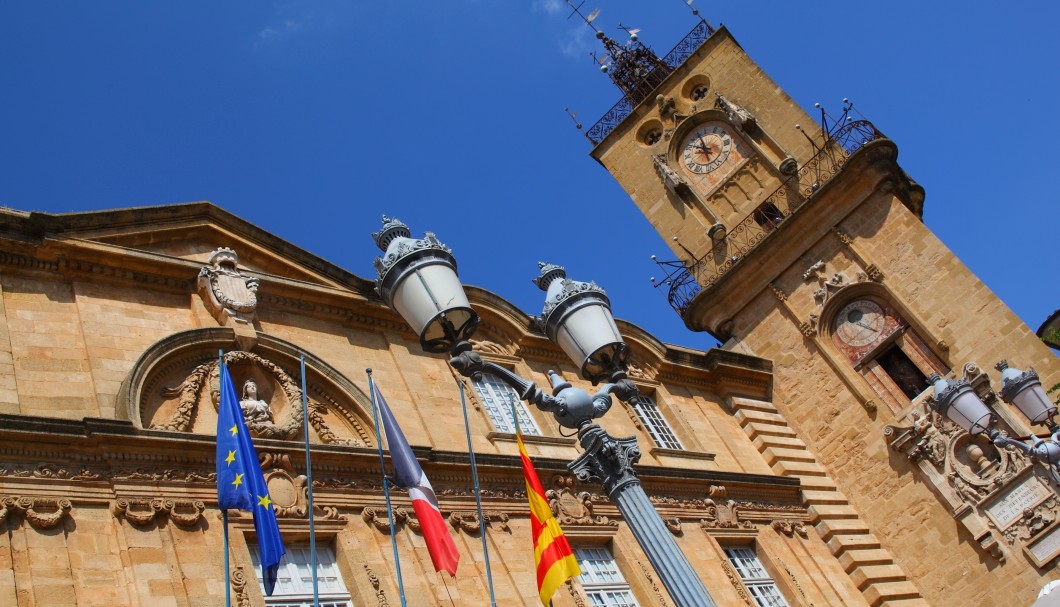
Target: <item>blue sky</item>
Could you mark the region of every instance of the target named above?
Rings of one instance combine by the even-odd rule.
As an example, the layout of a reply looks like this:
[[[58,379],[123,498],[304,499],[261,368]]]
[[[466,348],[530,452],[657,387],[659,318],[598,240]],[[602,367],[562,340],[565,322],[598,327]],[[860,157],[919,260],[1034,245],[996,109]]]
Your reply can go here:
[[[616,314],[670,342],[703,349],[715,343],[707,334],[690,334],[647,280],[658,273],[649,256],[670,257],[667,247],[608,173],[587,155],[591,148],[563,111],[568,106],[588,128],[621,96],[587,56],[597,41],[556,1],[346,2],[336,0],[265,2],[137,2],[2,2],[0,13],[0,205],[26,210],[61,212],[208,200],[359,275],[374,277],[371,261],[377,252],[369,236],[384,212],[405,220],[417,235],[430,229],[455,250],[463,281],[490,289],[532,314],[539,312],[544,296],[531,283],[538,259],[564,264],[575,279],[594,279],[609,291]],[[901,166],[927,189],[925,223],[1034,330],[1060,303],[1055,250],[1059,208],[1053,143],[1060,140],[1060,44],[1054,28],[1060,14],[1056,4],[964,2],[958,5],[900,0],[882,3],[699,2],[695,4],[712,24],[724,23],[749,54],[806,109],[818,101],[837,110],[844,96],[899,145]],[[599,26],[621,40],[618,24],[641,28],[641,39],[663,55],[696,24],[682,0],[647,2],[600,0]]]

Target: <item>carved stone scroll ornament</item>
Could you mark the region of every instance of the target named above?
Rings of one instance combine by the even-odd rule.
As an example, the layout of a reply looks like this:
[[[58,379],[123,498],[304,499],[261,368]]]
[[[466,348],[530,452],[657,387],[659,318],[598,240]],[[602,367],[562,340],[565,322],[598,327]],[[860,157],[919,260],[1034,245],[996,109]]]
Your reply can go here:
[[[476,534],[480,532],[481,526],[477,511],[455,511],[450,513],[448,519],[450,523],[454,528],[459,529],[469,534]],[[488,525],[492,525],[493,522],[497,522],[500,529],[510,534],[511,530],[508,524],[510,518],[507,514],[499,512],[483,512],[483,516],[486,520]]]
[[[320,438],[325,444],[330,444],[361,447],[368,446],[366,442],[358,438],[340,438],[336,436],[333,430],[329,427],[324,418],[324,415],[327,411],[327,406],[313,399],[309,399],[309,412],[308,416],[309,422]]]
[[[366,564],[363,565],[369,581],[374,591],[379,607],[388,607],[389,603],[384,591],[381,587],[381,581],[377,574]]]
[[[581,594],[577,590],[572,580],[567,580],[566,585],[568,591],[573,600],[576,607],[588,607],[584,599]]]
[[[738,595],[745,603],[751,607],[755,607],[755,604],[751,600],[742,584],[730,565],[727,561],[722,561],[721,565],[729,580]]]
[[[575,479],[568,475],[557,475],[553,477],[552,488],[546,491],[546,496],[553,513],[560,525],[587,525],[617,527],[618,523],[602,515],[595,515],[594,510],[592,493],[587,491],[577,492],[573,490]]]
[[[788,537],[792,537],[796,534],[804,539],[808,537],[808,532],[806,526],[800,521],[780,520],[776,520],[771,523],[772,528],[776,531]]]
[[[663,155],[653,155],[652,157],[654,166],[657,173],[663,182],[667,190],[678,196],[680,190],[685,190],[689,189],[687,182],[675,171],[669,165]]]
[[[161,516],[168,515],[171,521],[181,526],[188,527],[195,526],[202,518],[206,505],[200,500],[173,500],[160,498],[150,499],[141,499],[119,498],[112,504],[111,511],[117,517],[123,516],[132,524],[138,526],[145,526],[150,524]]]
[[[0,523],[14,513],[21,513],[30,526],[39,530],[44,530],[56,528],[69,513],[72,508],[71,500],[65,498],[23,497],[8,497],[0,500]]]
[[[658,605],[662,607],[669,607],[669,603],[666,599],[662,590],[650,568],[644,563],[637,558],[637,563],[649,585],[655,594]]]
[[[721,93],[717,93],[717,99],[714,107],[725,112],[731,122],[745,132],[751,133],[758,129],[756,118],[748,110],[737,104],[726,99]]]
[[[209,265],[202,267],[196,282],[197,289],[205,306],[220,325],[227,325],[229,319],[241,323],[251,323],[256,310],[259,282],[257,278],[243,276],[238,269],[238,256],[233,249],[222,247],[215,250],[209,259]]]
[[[741,519],[738,504],[733,500],[727,500],[719,504],[709,498],[706,502],[706,517],[700,520],[700,527],[705,530],[718,529],[754,529],[754,524],[750,521]]]
[[[235,599],[235,605],[238,607],[251,607],[251,601],[247,588],[248,578],[242,566],[236,566],[231,570],[230,577],[232,591],[232,595]]]
[[[1022,516],[1018,521],[1003,532],[1003,536],[1010,545],[1018,544],[1025,544],[1050,526],[1060,515],[1060,505],[1056,496],[1052,496],[1045,501],[1032,508],[1025,509]]]
[[[682,522],[680,518],[675,516],[675,517],[664,518],[663,521],[669,531],[675,536],[679,536],[683,535]]]
[[[390,522],[385,509],[370,506],[363,509],[361,515],[362,519],[386,534],[390,534]],[[414,531],[418,531],[420,527],[414,516],[406,508],[393,508],[394,524],[395,529],[402,524],[407,524]]]

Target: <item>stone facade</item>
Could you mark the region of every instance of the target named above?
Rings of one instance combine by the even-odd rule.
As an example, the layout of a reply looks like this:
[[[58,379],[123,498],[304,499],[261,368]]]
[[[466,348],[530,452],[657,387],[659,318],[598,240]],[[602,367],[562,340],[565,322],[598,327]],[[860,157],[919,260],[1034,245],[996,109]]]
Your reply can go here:
[[[373,283],[326,262],[206,202],[162,207],[56,215],[0,209],[0,458],[0,604],[20,607],[217,605],[224,593],[222,526],[214,481],[218,350],[222,350],[243,400],[284,538],[289,547],[307,543],[312,515],[318,542],[331,550],[354,605],[399,605],[366,368],[370,368],[433,484],[462,556],[456,578],[434,573],[406,495],[394,494],[397,543],[410,605],[488,605],[480,533],[487,533],[498,605],[538,605],[525,490],[514,436],[495,430],[470,379],[464,384],[486,522],[476,516],[457,380],[443,358],[422,353],[414,335],[373,293]],[[891,584],[909,584],[808,445],[814,441],[778,412],[773,365],[766,358],[719,350],[702,352],[664,345],[630,324],[618,322],[632,351],[631,377],[656,403],[684,448],[656,447],[638,416],[618,401],[601,423],[615,436],[636,435],[643,454],[637,471],[652,502],[720,605],[754,604],[724,552],[726,546],[752,546],[790,606],[879,604],[883,595],[870,567],[889,568]],[[580,451],[551,417],[531,411],[542,436],[527,438],[527,446],[573,545],[607,545],[641,605],[670,605],[670,600],[621,516],[597,486],[579,484],[565,467]],[[491,293],[470,287],[469,298],[483,320],[473,342],[480,355],[544,386],[549,368],[587,389],[563,353],[535,329],[528,315]],[[251,560],[253,525],[248,515],[232,511],[230,517],[233,604],[264,605]],[[314,509],[308,507],[299,362],[305,355]],[[833,546],[839,536],[861,542],[875,557],[856,560]],[[587,604],[579,581],[556,594],[556,607]]]
[[[719,29],[653,92],[666,106],[646,100],[595,147],[593,154],[616,178],[684,264],[693,289],[673,301],[690,329],[710,332],[726,343],[724,349],[762,357],[774,363],[775,391],[768,406],[740,399],[733,412],[775,473],[799,479],[817,531],[871,604],[1030,604],[1040,588],[1054,577],[1057,487],[1043,467],[1010,450],[999,450],[984,440],[976,441],[930,411],[926,377],[932,372],[971,379],[1010,435],[1030,434],[1025,418],[995,396],[1001,380],[985,371],[1004,358],[1019,368],[1035,367],[1047,387],[1060,381],[1060,366],[1055,355],[926,228],[921,219],[924,191],[897,165],[898,147],[866,122],[851,120],[851,128],[832,128],[830,138],[744,52],[726,29]],[[841,139],[856,131],[862,139]]]

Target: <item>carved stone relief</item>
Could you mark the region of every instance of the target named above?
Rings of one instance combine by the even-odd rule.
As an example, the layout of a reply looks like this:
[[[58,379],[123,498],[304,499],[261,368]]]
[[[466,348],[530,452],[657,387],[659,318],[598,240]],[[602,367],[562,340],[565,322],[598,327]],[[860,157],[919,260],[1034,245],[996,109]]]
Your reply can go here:
[[[637,563],[649,585],[652,589],[656,597],[657,604],[663,607],[669,607],[669,603],[665,597],[663,591],[651,570],[647,565],[638,559],[637,558]]]
[[[700,520],[700,527],[706,530],[715,529],[754,529],[754,523],[748,520],[742,520],[740,516],[740,506],[733,500],[728,500],[718,503],[709,498],[706,502],[706,517]]]
[[[575,481],[574,477],[566,475],[554,475],[552,482],[552,488],[546,491],[546,496],[553,513],[560,525],[589,525],[617,527],[618,523],[605,516],[593,514],[593,494],[587,491],[575,492],[573,488]]]
[[[299,382],[270,360],[251,352],[233,351],[225,354],[225,362],[232,371],[240,397],[240,405],[249,430],[254,437],[293,440],[301,437],[303,425],[302,394]],[[208,386],[209,401],[216,412],[219,405],[219,375],[217,362],[212,360],[195,366],[177,385],[161,388],[159,396],[163,401],[152,411],[144,412],[142,419],[149,428],[186,432],[193,431],[198,411],[204,400],[204,389]],[[358,436],[340,437],[326,418],[337,408],[309,398],[309,422],[323,443],[356,446],[365,446],[365,441]],[[347,414],[341,418],[350,424],[358,435],[365,434],[355,417]],[[201,431],[212,431],[207,422]],[[152,421],[150,417],[162,417],[161,421]]]
[[[372,525],[384,533],[390,534],[390,522],[385,509],[370,506],[364,508],[361,514],[362,520]],[[415,532],[420,532],[420,525],[413,512],[405,508],[398,507],[392,509],[394,521],[394,526],[395,530],[402,525],[406,525]]]
[[[733,570],[728,561],[722,561],[721,565],[725,573],[733,587],[736,591],[738,595],[745,603],[751,607],[755,607],[740,580]]]
[[[388,607],[389,603],[384,591],[381,587],[381,581],[377,574],[366,564],[363,564],[365,572],[374,591],[379,607]]]
[[[448,519],[450,523],[454,528],[459,529],[469,534],[478,534],[481,529],[481,525],[477,511],[454,511],[449,514]],[[501,512],[496,512],[484,511],[483,516],[486,520],[488,526],[492,526],[492,523],[497,522],[499,528],[508,533],[512,533],[508,524],[509,520],[508,514]]]
[[[248,583],[248,577],[243,566],[235,566],[230,573],[230,579],[232,591],[232,595],[235,599],[234,604],[238,607],[251,607],[251,601],[247,587]]]
[[[242,275],[238,268],[238,255],[233,249],[222,247],[215,250],[209,259],[209,264],[201,268],[196,283],[197,289],[207,309],[221,325],[227,325],[229,319],[239,323],[247,324],[253,321],[257,303],[258,279]]]
[[[892,449],[905,455],[919,467],[927,481],[936,485],[936,492],[958,519],[969,529],[984,551],[1001,561],[1005,559],[997,540],[1002,539],[1010,546],[1028,546],[1053,527],[1060,514],[1060,501],[1045,469],[1017,450],[998,447],[982,435],[973,437],[931,409],[930,398],[909,414],[910,426],[886,426],[884,434]],[[963,379],[967,380],[985,402],[996,402],[987,377],[975,364],[963,367]]]
[[[794,537],[794,535],[804,538],[808,538],[808,532],[806,526],[800,521],[780,520],[776,520],[771,523],[772,528],[776,531],[788,537]]]
[[[0,523],[4,522],[16,513],[22,514],[31,527],[38,530],[47,530],[57,527],[65,517],[69,516],[72,504],[68,498],[22,497],[13,496],[4,498],[0,502]]]
[[[206,505],[200,500],[174,500],[162,498],[147,499],[127,498],[119,498],[112,504],[111,511],[116,516],[122,516],[132,524],[138,526],[145,526],[152,523],[161,516],[168,515],[171,521],[181,526],[190,527],[197,525],[202,518]]]

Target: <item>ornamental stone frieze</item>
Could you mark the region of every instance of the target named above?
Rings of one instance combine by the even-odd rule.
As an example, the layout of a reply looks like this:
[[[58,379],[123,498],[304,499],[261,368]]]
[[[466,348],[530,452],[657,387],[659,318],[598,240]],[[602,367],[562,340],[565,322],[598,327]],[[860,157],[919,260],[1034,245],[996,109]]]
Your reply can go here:
[[[206,308],[221,326],[225,326],[232,322],[248,324],[253,321],[258,301],[257,294],[259,283],[257,278],[244,276],[238,269],[238,254],[230,248],[222,247],[215,250],[209,259],[208,265],[201,268],[196,283],[197,289]]]

